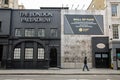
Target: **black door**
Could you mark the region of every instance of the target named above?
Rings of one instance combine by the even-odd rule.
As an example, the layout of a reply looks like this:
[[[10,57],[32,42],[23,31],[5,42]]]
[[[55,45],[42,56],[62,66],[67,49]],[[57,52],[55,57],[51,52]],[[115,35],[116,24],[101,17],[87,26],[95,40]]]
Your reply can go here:
[[[51,48],[50,53],[50,67],[57,67],[57,52],[56,48]]]
[[[109,53],[107,52],[96,52],[95,55],[95,67],[98,68],[109,68]]]
[[[119,70],[120,68],[120,48],[118,48],[116,49],[117,59],[117,66]]]
[[[0,45],[0,67],[2,67],[2,61],[3,49],[3,45]]]

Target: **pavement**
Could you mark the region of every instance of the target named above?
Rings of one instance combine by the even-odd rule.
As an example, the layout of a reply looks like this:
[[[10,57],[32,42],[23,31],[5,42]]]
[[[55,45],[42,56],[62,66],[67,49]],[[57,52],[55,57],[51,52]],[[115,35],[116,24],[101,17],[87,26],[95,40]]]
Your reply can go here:
[[[0,70],[0,75],[120,75],[120,70],[106,69],[98,69],[94,68],[96,69],[90,69],[90,71],[82,71],[82,69],[48,69],[44,70],[40,69],[26,69],[28,70],[24,69],[10,69]]]

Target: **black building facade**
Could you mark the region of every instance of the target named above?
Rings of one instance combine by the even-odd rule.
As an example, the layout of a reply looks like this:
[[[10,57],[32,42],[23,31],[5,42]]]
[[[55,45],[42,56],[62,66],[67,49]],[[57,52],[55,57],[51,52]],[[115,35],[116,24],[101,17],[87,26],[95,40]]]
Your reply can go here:
[[[31,10],[25,9],[27,10],[0,9],[0,68],[19,69],[47,69],[52,67],[63,68],[81,68],[82,66],[84,55],[88,56],[88,60],[89,66],[97,68],[110,68],[111,64],[111,56],[109,48],[109,37],[101,36],[102,37],[97,36],[98,35],[104,35],[104,27],[103,18],[105,16],[99,15],[89,15],[88,13],[83,15],[82,13],[71,14],[65,13],[60,10],[65,8],[42,8],[44,9],[36,10]],[[87,36],[89,35],[96,35],[96,36]],[[116,53],[119,53],[119,49],[118,52]],[[60,30],[63,29],[65,30]],[[62,46],[61,44],[62,41]],[[61,50],[62,47],[62,52]]]
[[[17,10],[5,9],[1,9],[0,12],[0,62],[1,68],[7,68],[26,69],[37,69],[44,68],[57,67],[59,68],[61,64],[60,63],[60,58],[61,36],[61,17],[60,13],[61,11],[57,9],[35,10]]]
[[[109,41],[108,43],[109,38],[107,37],[92,37],[92,56],[93,58],[92,59],[93,63],[92,61],[93,65],[92,63],[93,67],[98,68],[110,68],[111,64],[110,66],[111,62],[111,58],[110,60],[111,56],[111,55],[109,51]]]

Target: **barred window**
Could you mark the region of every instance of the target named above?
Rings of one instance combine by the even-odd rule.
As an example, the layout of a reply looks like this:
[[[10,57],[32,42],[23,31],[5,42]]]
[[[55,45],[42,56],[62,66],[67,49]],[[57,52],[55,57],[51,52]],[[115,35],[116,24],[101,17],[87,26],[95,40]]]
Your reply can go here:
[[[45,29],[38,29],[38,37],[45,37]]]
[[[44,48],[38,48],[38,59],[44,59]]]
[[[22,35],[22,29],[15,29],[15,36],[17,37],[21,37]]]
[[[118,4],[112,4],[111,6],[112,16],[117,16],[117,10]]]
[[[34,29],[25,29],[25,37],[34,37],[35,36],[35,32]]]
[[[15,48],[14,51],[14,59],[20,59],[21,49],[22,48]]]
[[[118,30],[118,26],[119,25],[115,24],[113,26],[113,39],[118,39],[119,37],[119,35],[118,32],[119,34]]]
[[[33,48],[25,48],[25,59],[33,59]]]
[[[57,29],[51,29],[51,37],[57,37]]]

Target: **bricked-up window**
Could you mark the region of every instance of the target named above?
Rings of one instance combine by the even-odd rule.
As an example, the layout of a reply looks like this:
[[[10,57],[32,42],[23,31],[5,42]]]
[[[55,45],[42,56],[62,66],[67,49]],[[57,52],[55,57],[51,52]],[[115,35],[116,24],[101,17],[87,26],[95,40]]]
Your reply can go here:
[[[54,28],[50,30],[51,34],[51,37],[57,37],[57,33],[58,35],[57,30],[58,29],[54,29]]]
[[[17,37],[21,37],[22,35],[22,29],[15,29],[15,36]]]
[[[38,29],[38,37],[45,37],[45,29]]]
[[[38,48],[38,59],[44,59],[44,48]]]
[[[111,7],[112,16],[115,17],[113,16],[117,16],[118,4],[112,4]]]
[[[33,48],[25,48],[25,59],[33,59]]]
[[[20,59],[21,49],[22,48],[15,48],[14,51],[14,59]]]
[[[3,3],[8,4],[9,0],[5,0],[5,2]]]
[[[35,36],[35,32],[34,29],[25,29],[25,37],[34,37]]]
[[[2,22],[0,20],[0,32],[2,27]]]
[[[119,37],[118,26],[119,25],[115,24],[111,26],[113,26],[113,39],[118,39]]]

